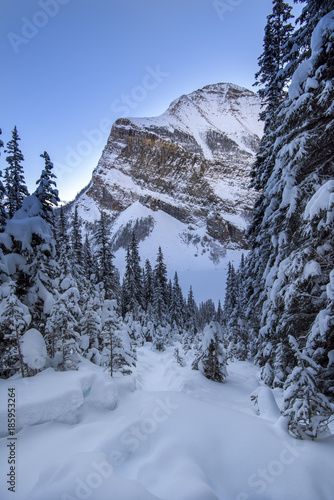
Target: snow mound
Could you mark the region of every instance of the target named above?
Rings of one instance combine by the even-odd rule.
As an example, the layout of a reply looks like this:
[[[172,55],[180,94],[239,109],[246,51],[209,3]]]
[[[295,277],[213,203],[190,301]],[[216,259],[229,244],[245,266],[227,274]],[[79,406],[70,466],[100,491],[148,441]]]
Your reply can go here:
[[[115,383],[107,373],[82,371],[76,372],[55,372],[51,367],[33,377],[22,379],[13,378],[2,382],[0,386],[0,397],[5,401],[9,387],[15,387],[17,396],[16,409],[17,418],[16,423],[16,433],[24,427],[54,421],[69,424],[75,424],[79,422],[81,417],[83,404],[101,410],[112,410],[116,408],[118,401],[118,391]],[[0,412],[0,437],[8,435],[6,410],[4,407]]]
[[[44,339],[42,335],[37,329],[31,329],[26,331],[21,340],[21,352],[23,357],[23,361],[27,364],[29,368],[38,370],[43,368],[45,365],[48,357],[45,343]]]
[[[263,418],[274,422],[280,418],[281,414],[280,410],[276,402],[273,392],[269,387],[265,386],[260,386],[252,393],[250,397],[253,402],[256,409],[257,414]]]

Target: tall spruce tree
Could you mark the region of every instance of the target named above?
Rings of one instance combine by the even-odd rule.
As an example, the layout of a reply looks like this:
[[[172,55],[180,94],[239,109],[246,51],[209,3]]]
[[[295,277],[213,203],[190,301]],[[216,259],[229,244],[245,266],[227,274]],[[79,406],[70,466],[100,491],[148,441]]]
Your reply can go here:
[[[23,167],[22,164],[24,160],[24,157],[19,147],[19,143],[20,139],[17,130],[16,126],[15,126],[12,133],[12,139],[7,144],[7,149],[4,151],[7,153],[6,160],[8,164],[5,170],[5,182],[7,197],[8,214],[11,219],[15,212],[21,208],[23,199],[29,195],[28,190],[25,183]]]
[[[288,42],[292,32],[291,19],[291,7],[285,2],[281,0],[274,0],[272,13],[267,18],[263,48],[263,52],[259,59],[259,70],[255,76],[257,85],[261,87],[258,92],[263,101],[264,108],[261,117],[264,122],[264,132],[251,173],[251,179],[250,186],[260,191],[259,196],[255,203],[253,214],[253,219],[248,229],[247,235],[252,249],[251,254],[247,260],[245,287],[245,292],[248,305],[246,312],[250,336],[254,337],[259,328],[259,321],[265,293],[265,286],[262,278],[266,268],[266,264],[271,254],[271,236],[269,232],[260,234],[261,223],[267,208],[268,201],[263,192],[275,165],[275,158],[273,151],[277,139],[278,117],[277,111],[286,96],[285,86],[289,76],[288,74],[283,74],[284,62]]]
[[[175,273],[172,286],[172,291],[170,305],[170,312],[169,316],[171,321],[171,324],[182,329],[184,321],[184,310],[183,308],[184,300],[181,288],[179,282],[178,275],[176,271]]]
[[[40,155],[45,161],[45,167],[42,171],[41,175],[39,179],[36,183],[37,184],[37,188],[34,194],[35,194],[42,204],[43,209],[44,217],[47,221],[53,225],[54,222],[53,217],[53,207],[57,206],[60,200],[58,194],[58,189],[56,189],[56,181],[55,183],[56,176],[53,172],[53,165],[47,152]]]
[[[8,285],[8,292],[6,297],[2,300],[0,308],[0,321],[3,338],[2,343],[3,341],[4,350],[2,358],[2,371],[7,377],[15,373],[16,370],[20,370],[22,377],[24,377],[26,372],[21,351],[21,339],[23,334],[27,329],[31,319],[28,308],[17,297],[15,291],[15,283],[11,281]]]
[[[190,286],[187,299],[186,306],[186,311],[185,328],[187,331],[187,343],[191,346],[197,333],[199,328],[198,319],[198,308],[194,296],[192,286]]]
[[[137,319],[142,311],[144,302],[143,292],[142,271],[140,265],[140,260],[138,244],[136,238],[134,230],[132,233],[132,238],[127,250],[126,259],[126,266],[123,285],[124,289],[123,291],[125,302],[125,308],[126,312],[131,312],[135,320]]]
[[[262,85],[258,93],[263,101],[264,111],[260,114],[261,119],[265,121],[265,126],[269,127],[272,116],[284,97],[284,87],[286,82],[280,76],[286,49],[286,45],[293,31],[293,27],[289,21],[293,18],[291,12],[292,8],[288,3],[283,0],[273,0],[273,5],[272,12],[267,18],[267,22],[265,30],[263,49],[262,55],[258,58],[259,70],[255,75],[256,81],[255,85]]]
[[[114,256],[111,250],[110,236],[105,213],[101,210],[101,216],[98,222],[96,231],[94,236],[96,248],[96,256],[98,280],[104,284],[105,292],[105,299],[108,300],[117,298],[119,294],[119,277],[117,272],[113,263]]]
[[[153,303],[153,307],[155,322],[160,325],[165,326],[167,317],[168,306],[167,293],[167,269],[165,264],[163,254],[160,246],[159,248],[156,263],[154,270],[154,282]]]
[[[292,7],[282,0],[273,0],[273,4],[272,13],[268,16],[265,31],[262,55],[258,58],[259,70],[255,76],[257,82],[253,85],[260,86],[258,94],[262,100],[263,110],[260,115],[260,119],[264,121],[264,135],[261,141],[255,162],[251,172],[251,186],[258,190],[262,190],[274,166],[270,160],[270,154],[275,140],[276,112],[278,107],[286,96],[286,87],[287,79],[282,72],[284,65],[284,58],[286,51],[286,45],[293,30],[291,23],[289,22],[292,18],[291,11]]]
[[[70,240],[68,232],[68,226],[67,219],[64,213],[63,206],[60,206],[60,209],[56,218],[55,231],[55,238],[57,243],[56,248],[57,256],[57,260],[61,271],[61,275],[64,277],[71,273],[71,251]]]
[[[2,181],[0,180],[0,231],[1,233],[4,229],[7,217],[7,214],[5,208],[5,202],[6,190]],[[1,149],[3,148],[4,144],[2,140],[0,138],[0,156],[1,154]],[[2,177],[2,171],[0,171],[0,178]],[[2,134],[2,130],[0,128],[0,135]]]
[[[149,260],[147,259],[146,259],[144,268],[143,285],[144,307],[145,311],[147,312],[150,306],[151,309],[152,307],[153,302],[154,286],[154,280],[152,267]]]
[[[245,260],[243,254],[238,271],[231,274],[233,275],[227,278],[226,297],[230,294],[233,298],[231,302],[229,300],[227,309],[224,313],[224,322],[225,340],[228,347],[228,357],[243,360],[247,359],[248,351],[248,331],[246,325],[246,320],[245,311],[246,307],[245,286]]]
[[[232,313],[237,303],[237,292],[238,294],[237,286],[236,273],[233,264],[229,261],[226,282],[225,297],[224,301],[223,314],[223,320],[226,325],[228,319]]]
[[[78,207],[76,204],[73,216],[71,231],[71,257],[73,269],[73,276],[78,279],[82,274],[82,249],[83,251],[82,237],[81,222],[78,213]]]
[[[52,307],[46,323],[46,339],[49,356],[54,359],[61,369],[66,370],[78,369],[77,368],[81,352],[80,345],[80,323],[82,315],[79,304],[80,294],[74,279],[66,278],[60,283],[58,295]]]
[[[85,277],[90,281],[92,281],[96,282],[96,275],[97,271],[95,261],[95,259],[92,252],[91,245],[88,236],[87,232],[86,234],[85,239],[83,246],[82,253],[82,257],[83,269]]]

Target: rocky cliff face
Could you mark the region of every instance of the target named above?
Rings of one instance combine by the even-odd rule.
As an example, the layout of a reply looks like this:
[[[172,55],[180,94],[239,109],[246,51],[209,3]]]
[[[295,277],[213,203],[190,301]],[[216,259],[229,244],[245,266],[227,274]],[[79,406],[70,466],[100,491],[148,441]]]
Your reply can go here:
[[[205,227],[208,236],[221,243],[227,248],[245,248],[244,232],[251,213],[256,193],[247,189],[249,171],[259,144],[262,128],[258,119],[260,104],[257,95],[246,89],[230,84],[215,84],[176,99],[162,116],[151,118],[118,119],[113,126],[105,148],[88,188],[76,201],[82,218],[92,220],[98,216],[95,209],[99,207],[105,209],[112,219],[137,202],[155,212],[161,210],[181,222],[191,227]]]

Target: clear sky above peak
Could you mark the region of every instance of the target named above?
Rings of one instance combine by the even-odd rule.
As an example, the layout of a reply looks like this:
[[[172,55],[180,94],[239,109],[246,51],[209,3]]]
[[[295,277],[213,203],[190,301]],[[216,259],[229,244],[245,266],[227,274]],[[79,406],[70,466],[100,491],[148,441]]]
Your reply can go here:
[[[54,164],[61,199],[69,200],[88,183],[106,142],[112,123],[121,116],[153,116],[161,114],[175,98],[209,84],[221,82],[230,82],[251,89],[257,69],[257,58],[261,54],[266,16],[271,12],[272,0],[17,0],[2,0],[0,25],[2,74],[0,79],[2,140],[6,143],[10,140],[13,127],[17,126],[25,159],[25,175],[29,190],[33,192],[44,163],[39,155],[47,150]],[[6,153],[1,152],[0,169],[4,170]]]

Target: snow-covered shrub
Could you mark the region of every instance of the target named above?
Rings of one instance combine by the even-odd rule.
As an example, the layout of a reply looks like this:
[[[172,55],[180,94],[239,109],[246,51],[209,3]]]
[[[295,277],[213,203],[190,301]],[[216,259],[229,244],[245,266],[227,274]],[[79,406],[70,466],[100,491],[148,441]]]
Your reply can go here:
[[[165,350],[166,340],[166,328],[162,326],[159,325],[155,328],[155,332],[153,341],[153,345],[157,351],[163,351]]]

